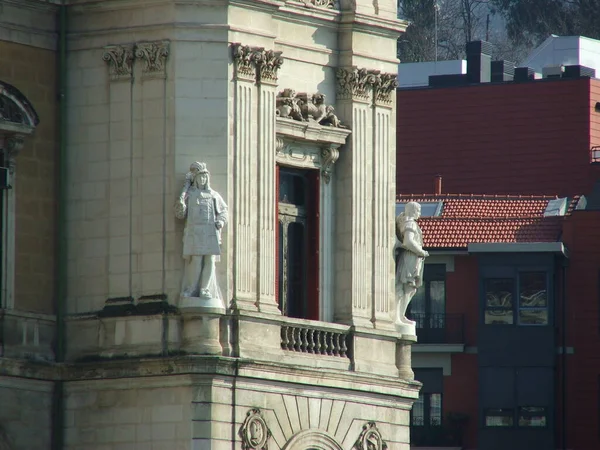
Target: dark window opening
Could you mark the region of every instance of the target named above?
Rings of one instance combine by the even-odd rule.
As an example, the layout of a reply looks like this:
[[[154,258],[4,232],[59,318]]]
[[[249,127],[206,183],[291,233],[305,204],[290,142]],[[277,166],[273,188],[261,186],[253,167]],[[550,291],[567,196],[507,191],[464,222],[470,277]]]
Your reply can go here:
[[[510,278],[485,279],[485,307],[484,318],[485,324],[513,324],[513,301],[514,279]]]
[[[411,426],[420,427],[440,427],[442,424],[442,393],[420,393],[418,398],[413,405],[411,412]]]
[[[485,418],[484,423],[486,427],[514,427],[514,409],[510,408],[496,408],[494,409],[487,409],[485,412]]]
[[[278,226],[277,230],[278,252],[278,269],[277,292],[279,307],[284,315],[291,317],[318,320],[318,224],[319,198],[318,184],[319,180],[318,171],[293,169],[280,167],[278,171]]]
[[[524,406],[519,408],[518,423],[518,427],[547,427],[547,408],[543,407]]]
[[[547,278],[545,272],[521,272],[519,275],[519,325],[548,325],[548,320]]]
[[[409,305],[407,316],[416,322],[420,342],[427,343],[442,343],[446,341],[445,337],[447,324],[447,317],[445,313],[446,307],[446,273],[444,264],[430,264],[424,266],[423,285],[418,289]]]

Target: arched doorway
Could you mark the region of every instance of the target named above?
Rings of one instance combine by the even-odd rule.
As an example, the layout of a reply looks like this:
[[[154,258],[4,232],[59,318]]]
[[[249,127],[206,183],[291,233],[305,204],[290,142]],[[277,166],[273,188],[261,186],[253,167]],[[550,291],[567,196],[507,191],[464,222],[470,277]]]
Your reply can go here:
[[[281,450],[344,450],[331,435],[323,431],[317,430],[305,430],[294,435],[284,446]]]

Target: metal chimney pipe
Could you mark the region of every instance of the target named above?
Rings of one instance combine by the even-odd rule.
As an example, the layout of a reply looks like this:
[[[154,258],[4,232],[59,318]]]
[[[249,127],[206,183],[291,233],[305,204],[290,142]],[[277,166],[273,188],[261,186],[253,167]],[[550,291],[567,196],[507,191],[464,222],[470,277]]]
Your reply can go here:
[[[442,176],[440,175],[436,175],[434,178],[434,194],[437,195],[441,195],[442,191]]]

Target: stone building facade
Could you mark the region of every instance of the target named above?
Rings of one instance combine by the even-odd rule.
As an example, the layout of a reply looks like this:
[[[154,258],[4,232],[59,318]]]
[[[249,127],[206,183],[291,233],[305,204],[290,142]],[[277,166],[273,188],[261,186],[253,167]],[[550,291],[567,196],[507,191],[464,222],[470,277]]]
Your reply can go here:
[[[411,379],[410,346],[415,336],[401,336],[394,328],[394,246],[396,37],[406,25],[397,20],[394,0],[247,0],[65,1],[4,1],[0,50],[0,100],[18,114],[0,123],[5,162],[11,164],[10,188],[3,191],[3,240],[0,383],[0,436],[12,449],[168,449],[405,450],[409,448],[408,414],[420,386]],[[190,164],[199,160],[210,169],[210,185],[229,207],[216,273],[221,303],[181,296],[184,222],[175,217],[174,208]]]

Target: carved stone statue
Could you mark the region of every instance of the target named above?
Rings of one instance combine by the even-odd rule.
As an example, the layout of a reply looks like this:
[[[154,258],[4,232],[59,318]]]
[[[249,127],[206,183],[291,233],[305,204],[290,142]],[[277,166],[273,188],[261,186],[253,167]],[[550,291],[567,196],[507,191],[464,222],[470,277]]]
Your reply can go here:
[[[345,128],[335,113],[335,108],[331,105],[325,104],[325,95],[320,93],[313,94],[303,93],[297,93],[292,89],[285,89],[278,94],[276,101],[276,114],[280,117],[306,122],[312,121],[324,126],[330,126],[338,128]]]
[[[221,294],[216,280],[215,263],[220,257],[221,231],[227,222],[228,208],[220,195],[209,187],[210,175],[205,163],[193,162],[186,176],[185,183],[175,207],[175,214],[178,219],[186,219],[183,241],[183,256],[185,263],[181,297],[199,297],[203,299],[210,299],[221,300]]]
[[[397,239],[395,248],[396,260],[396,292],[397,304],[395,324],[397,330],[403,334],[416,335],[415,322],[405,316],[409,304],[418,289],[422,284],[424,259],[430,255],[422,248],[423,242],[421,230],[417,223],[421,213],[421,206],[415,202],[410,202],[405,205],[405,211],[396,217],[396,235]]]

